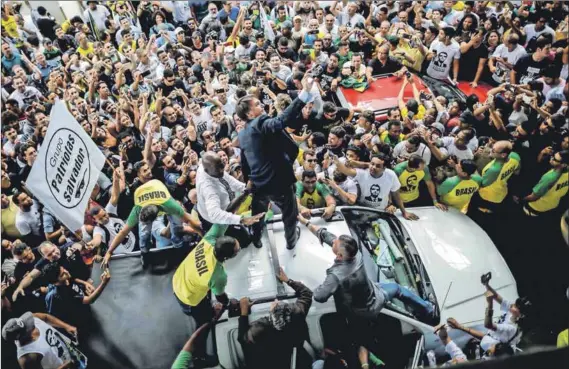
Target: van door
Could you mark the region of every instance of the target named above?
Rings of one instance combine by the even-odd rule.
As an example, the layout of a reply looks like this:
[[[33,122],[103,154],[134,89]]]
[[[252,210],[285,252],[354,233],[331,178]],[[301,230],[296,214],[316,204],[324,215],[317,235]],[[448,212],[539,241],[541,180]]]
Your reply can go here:
[[[423,367],[424,351],[424,347],[425,339],[423,334],[419,339],[416,344],[415,351],[414,355],[412,359],[410,369],[416,368]]]

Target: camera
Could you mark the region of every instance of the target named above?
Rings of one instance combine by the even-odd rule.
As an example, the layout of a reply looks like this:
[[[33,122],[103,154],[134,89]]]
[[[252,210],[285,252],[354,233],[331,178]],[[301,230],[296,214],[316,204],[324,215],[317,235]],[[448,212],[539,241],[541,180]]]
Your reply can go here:
[[[487,285],[491,279],[492,275],[491,272],[490,272],[483,274],[481,277],[481,282],[483,285]]]
[[[404,39],[410,40],[411,39],[411,35],[406,33],[405,33],[400,36]]]
[[[406,71],[405,74],[406,78],[411,78],[412,75],[411,74],[409,71]]]

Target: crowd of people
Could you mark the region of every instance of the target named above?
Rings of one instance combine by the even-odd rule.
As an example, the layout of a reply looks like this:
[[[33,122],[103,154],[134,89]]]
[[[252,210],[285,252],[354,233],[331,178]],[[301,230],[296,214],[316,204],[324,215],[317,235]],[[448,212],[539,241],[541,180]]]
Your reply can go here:
[[[462,212],[479,224],[495,241],[503,238],[505,227],[540,230],[507,237],[527,244],[560,243],[559,220],[566,207],[569,185],[568,64],[569,7],[562,1],[417,1],[409,2],[387,1],[85,1],[83,12],[58,23],[41,5],[25,16],[21,4],[4,2],[1,12],[2,175],[1,179],[2,331],[22,367],[67,368],[78,362],[68,345],[45,346],[42,340],[56,326],[72,336],[92,328],[86,317],[86,306],[95,302],[111,279],[112,255],[140,250],[143,268],[151,268],[150,248],[192,247],[173,277],[172,289],[182,309],[200,325],[172,367],[185,368],[192,359],[196,339],[231,301],[225,292],[228,277],[222,263],[250,245],[261,248],[264,222],[276,212],[282,214],[287,248],[294,249],[299,237],[298,221],[332,247],[337,259],[322,286],[313,292],[281,271],[277,278],[300,294],[296,304],[274,303],[267,321],[248,323],[249,299],[240,300],[240,339],[251,367],[263,367],[258,348],[273,359],[281,356],[265,341],[277,336],[291,347],[302,342],[302,323],[313,299],[320,302],[341,293],[339,311],[369,319],[392,297],[418,306],[427,322],[434,307],[400,285],[375,285],[363,273],[356,242],[347,235],[330,235],[309,223],[314,209],[323,209],[322,218],[332,219],[337,206],[358,204],[421,222],[412,209],[421,205]],[[57,100],[64,101],[69,111],[107,158],[91,196],[82,229],[70,230],[26,189],[26,181],[47,134],[51,109]],[[449,319],[448,326],[472,334],[489,358],[496,352],[511,354],[521,336],[518,322],[528,301],[506,302],[487,283],[489,312],[495,299],[507,315],[502,322],[493,323],[486,313],[489,336]],[[362,106],[339,107],[333,98],[338,88],[365,90],[383,74],[393,74],[402,84],[396,103],[383,118]],[[454,101],[422,90],[421,74],[456,87],[459,80],[476,89],[489,85],[485,101],[473,94]],[[475,359],[455,346],[444,326],[437,331],[454,362]],[[361,368],[381,363],[361,344],[357,349]],[[340,354],[330,354],[314,368],[347,366]],[[92,264],[100,262],[104,270],[99,283],[91,279]],[[520,247],[517,252],[531,256],[535,249]],[[412,88],[413,98],[404,101],[404,90]],[[351,293],[366,294],[352,300]]]

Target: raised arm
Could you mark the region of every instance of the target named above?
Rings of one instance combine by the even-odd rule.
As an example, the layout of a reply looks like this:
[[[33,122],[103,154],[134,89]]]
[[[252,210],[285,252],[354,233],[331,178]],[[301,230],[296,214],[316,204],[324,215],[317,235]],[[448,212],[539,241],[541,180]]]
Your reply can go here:
[[[348,176],[352,177],[356,176],[357,172],[356,169],[347,166],[341,162],[337,156],[335,156],[333,160],[334,160],[334,163],[339,171],[344,174]]]
[[[308,83],[308,74],[305,74],[302,80],[303,89],[297,98],[284,110],[282,114],[274,118],[265,120],[261,128],[263,131],[272,133],[280,131],[289,126],[295,121],[299,113],[306,103],[310,98],[310,93],[314,81],[312,80]]]

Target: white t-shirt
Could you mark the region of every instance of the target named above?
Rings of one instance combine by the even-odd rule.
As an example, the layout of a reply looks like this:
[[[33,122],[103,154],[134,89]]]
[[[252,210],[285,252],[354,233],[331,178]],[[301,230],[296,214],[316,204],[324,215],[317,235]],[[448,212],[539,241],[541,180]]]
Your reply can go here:
[[[107,18],[111,15],[109,11],[105,6],[97,5],[95,11],[88,8],[84,11],[84,17],[86,22],[91,23],[91,17],[93,21],[98,30],[106,30],[105,22]]]
[[[107,232],[100,226],[95,226],[93,233],[101,235],[102,241],[108,245],[113,241],[119,232],[123,229],[125,225],[124,221],[116,216],[117,212],[117,207],[113,205],[109,202],[105,208],[105,210],[109,216],[109,222],[103,227],[107,229],[109,235],[109,239],[107,239]],[[112,253],[115,254],[122,254],[134,251],[136,240],[134,233],[131,231]]]
[[[427,69],[427,73],[430,77],[441,80],[445,79],[448,77],[454,60],[460,59],[460,46],[456,41],[452,40],[451,44],[448,46],[436,39],[430,46],[430,51],[436,52],[431,61]]]
[[[354,27],[356,24],[361,23],[365,23],[365,19],[362,15],[357,12],[352,16],[350,18],[350,16],[347,11],[347,6],[343,11],[343,12],[338,15],[337,20],[338,21],[340,25],[347,25],[350,27]]]
[[[529,24],[523,27],[523,29],[526,35],[526,46],[533,38],[537,38],[538,37],[542,34],[546,33],[550,34],[555,40],[555,33],[553,29],[548,26],[546,26],[540,31],[536,31],[535,28],[535,24]]]
[[[13,91],[9,98],[14,99],[19,102],[19,107],[22,108],[26,105],[30,105],[33,101],[39,101],[42,96],[39,90],[34,87],[26,86],[24,92],[21,92],[17,90]]]
[[[443,146],[439,150],[446,156],[455,155],[459,161],[466,159],[473,159],[474,157],[472,150],[467,146],[467,149],[461,150],[455,146],[454,141],[455,143],[455,138],[451,137],[442,137]]]
[[[393,157],[408,160],[411,155],[416,154],[421,156],[427,165],[431,164],[430,163],[431,157],[431,152],[429,148],[424,144],[420,143],[416,151],[412,152],[408,152],[406,148],[406,142],[402,141],[397,144],[394,148],[393,153]]]
[[[511,301],[503,300],[501,304],[501,311],[505,313],[500,322],[496,324],[496,331],[490,330],[488,332],[481,340],[480,345],[483,350],[487,351],[492,346],[498,343],[508,343],[512,346],[516,346],[520,341],[522,336],[518,330],[518,326],[511,321],[511,314],[508,309],[511,305]]]
[[[15,222],[15,226],[22,236],[32,234],[36,236],[42,236],[41,218],[41,214],[38,206],[35,200],[29,212],[23,212],[20,208],[16,216]]]
[[[496,49],[492,55],[493,58],[500,57],[509,63],[515,66],[517,62],[522,56],[526,55],[526,51],[524,47],[520,45],[517,45],[516,48],[511,51],[510,52],[505,44],[500,44]],[[511,69],[501,62],[495,62],[496,71],[492,74],[492,78],[498,83],[509,82],[510,74]]]
[[[212,131],[212,116],[210,112],[211,106],[201,108],[200,115],[196,115],[192,114],[193,123],[194,123],[199,142],[201,140],[201,135],[204,131],[208,130]]]
[[[361,204],[381,210],[385,210],[389,201],[390,193],[396,191],[401,187],[397,175],[390,169],[385,169],[383,174],[378,178],[373,178],[368,170],[356,169],[356,174],[354,178],[360,185],[361,195],[359,201]]]

